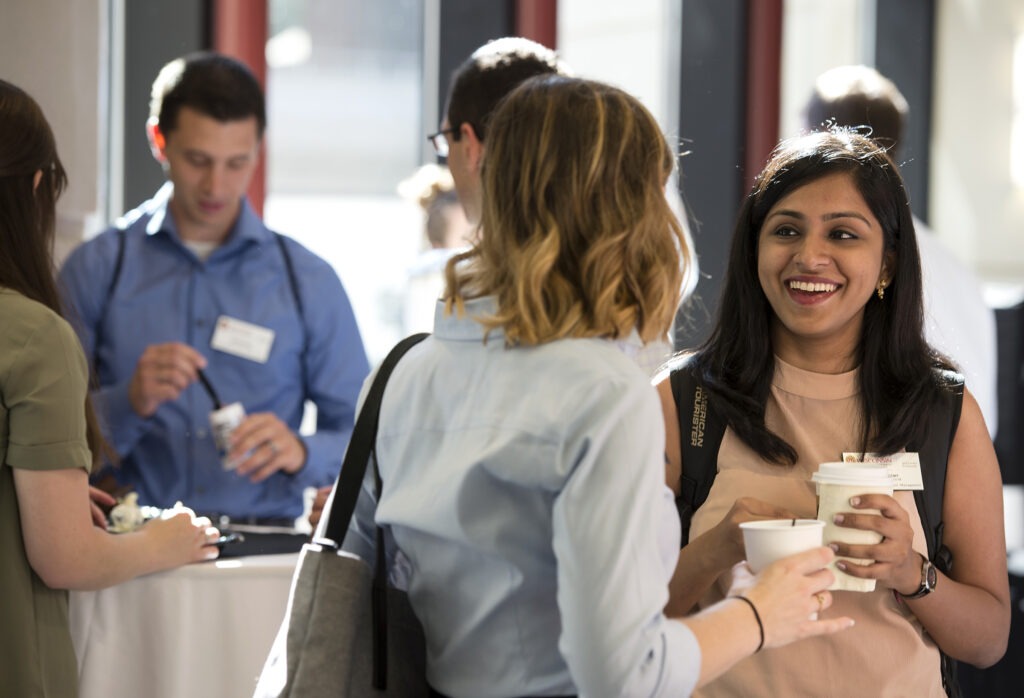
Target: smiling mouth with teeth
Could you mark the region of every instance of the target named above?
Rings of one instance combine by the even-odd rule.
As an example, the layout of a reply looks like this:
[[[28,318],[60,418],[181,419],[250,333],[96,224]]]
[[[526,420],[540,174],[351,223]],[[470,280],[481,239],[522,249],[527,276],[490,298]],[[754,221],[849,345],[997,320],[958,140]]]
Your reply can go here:
[[[793,280],[795,281],[790,281],[788,285],[790,289],[804,292],[813,293],[833,292],[838,289],[838,284],[826,283],[813,283]]]

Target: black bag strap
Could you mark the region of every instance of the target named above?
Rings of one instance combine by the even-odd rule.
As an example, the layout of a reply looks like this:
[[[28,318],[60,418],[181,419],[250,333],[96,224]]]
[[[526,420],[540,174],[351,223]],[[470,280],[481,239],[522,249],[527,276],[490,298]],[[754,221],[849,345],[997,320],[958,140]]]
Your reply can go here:
[[[692,365],[687,361],[671,373],[670,384],[678,416],[681,452],[681,466],[680,494],[675,500],[682,530],[681,547],[685,547],[689,539],[689,530],[693,514],[706,500],[717,474],[717,454],[727,425],[725,421],[709,402],[709,393],[694,374]]]
[[[380,365],[357,418],[337,481],[323,538],[313,541],[319,544],[339,548],[347,532],[357,502],[367,466],[376,441],[381,403],[385,387],[391,373],[402,356],[411,348],[427,337],[429,333],[418,333],[405,338],[392,349]],[[376,476],[378,483],[378,496],[380,480],[378,471]]]
[[[389,377],[400,359],[407,351],[427,337],[429,333],[419,333],[403,339],[389,353],[379,367],[358,415],[334,491],[325,529],[325,537],[313,541],[329,549],[339,549],[346,535],[360,492],[370,458],[375,451],[382,397]],[[386,688],[387,666],[387,593],[388,589],[383,530],[376,525],[375,538],[375,556],[372,599],[374,661],[373,686],[380,691]],[[374,454],[375,491],[379,501],[382,482]]]

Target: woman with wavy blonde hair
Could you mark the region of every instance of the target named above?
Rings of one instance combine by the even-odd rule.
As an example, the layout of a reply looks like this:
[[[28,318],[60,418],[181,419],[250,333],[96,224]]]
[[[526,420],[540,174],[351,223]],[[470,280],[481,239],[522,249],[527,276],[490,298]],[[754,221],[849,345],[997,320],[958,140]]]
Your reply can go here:
[[[820,548],[769,567],[757,578],[741,567],[730,599],[684,622],[664,617],[668,583],[678,554],[680,528],[663,473],[664,431],[657,394],[627,353],[626,344],[664,336],[676,308],[687,249],[663,191],[675,159],[651,115],[636,99],[613,87],[585,80],[548,76],[530,79],[508,96],[492,118],[483,168],[482,240],[448,265],[445,304],[439,304],[433,336],[415,347],[398,363],[383,398],[375,454],[384,486],[377,502],[371,469],[343,547],[367,560],[373,558],[376,524],[384,528],[392,579],[404,584],[427,637],[427,677],[437,696],[684,695],[757,649],[846,628],[850,619],[813,622],[808,618],[827,598],[829,549]]]
[[[684,264],[690,264],[691,254],[678,221],[665,199],[664,186],[674,167],[674,157],[651,114],[640,103],[622,91],[601,84],[550,77],[522,95],[500,114],[507,137],[490,144],[481,171],[485,196],[481,224],[488,233],[475,249],[460,258],[475,260],[462,274],[450,265],[448,299],[458,304],[464,294],[496,296],[499,310],[487,325],[504,327],[507,343],[536,344],[569,337],[627,338],[635,328],[643,342],[664,337],[679,303]],[[540,124],[527,117],[537,114]]]

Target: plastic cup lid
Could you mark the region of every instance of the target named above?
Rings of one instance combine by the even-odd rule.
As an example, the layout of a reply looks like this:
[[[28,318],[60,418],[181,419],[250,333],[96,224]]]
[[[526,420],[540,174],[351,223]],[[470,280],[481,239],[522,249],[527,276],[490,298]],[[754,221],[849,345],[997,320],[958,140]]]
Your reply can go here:
[[[893,481],[886,466],[861,463],[834,462],[819,464],[819,470],[812,475],[812,481],[823,484],[832,484],[843,485],[847,484],[885,486],[891,485]]]

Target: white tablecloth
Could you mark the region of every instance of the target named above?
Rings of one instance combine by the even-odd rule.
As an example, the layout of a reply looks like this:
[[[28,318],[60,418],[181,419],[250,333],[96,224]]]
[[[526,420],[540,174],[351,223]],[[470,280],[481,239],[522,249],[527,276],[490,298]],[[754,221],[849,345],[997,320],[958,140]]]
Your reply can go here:
[[[144,696],[148,698],[251,697],[257,678],[284,615],[297,554],[244,557],[190,565],[170,571],[146,576],[97,592],[72,592],[70,599],[70,626],[79,664],[81,698],[104,698]]]

